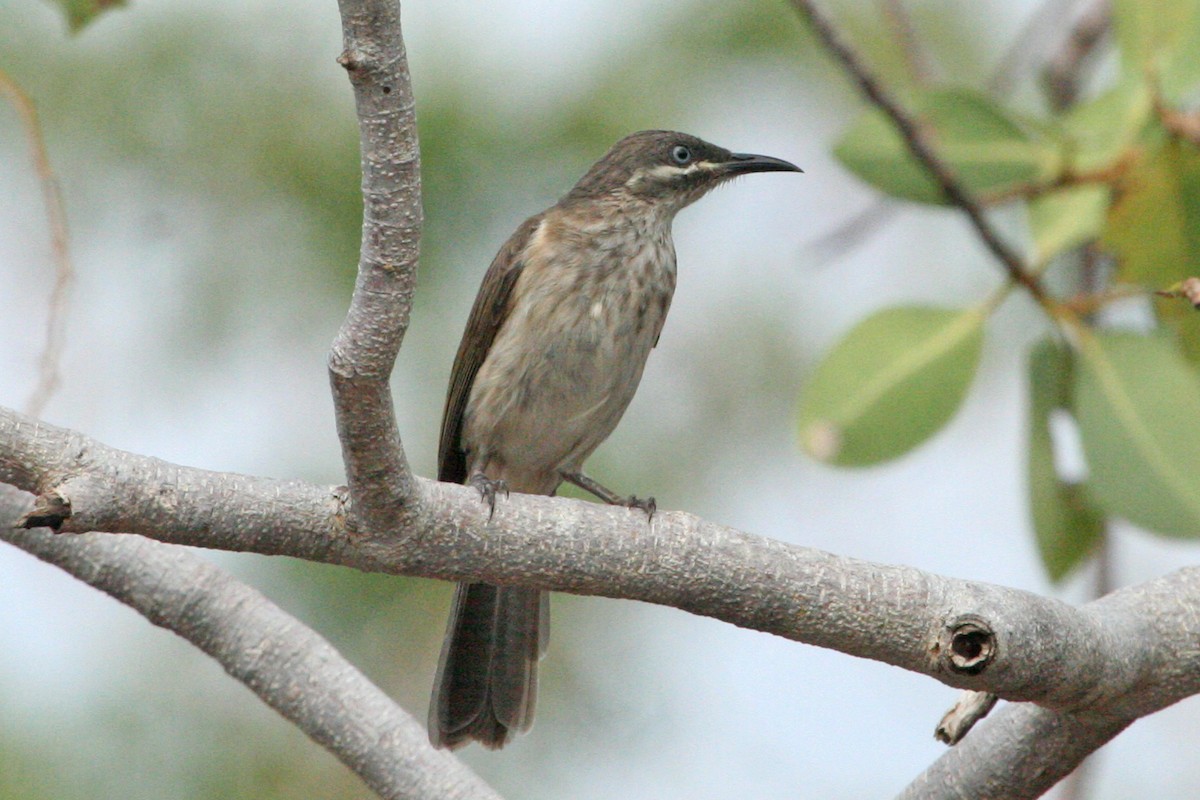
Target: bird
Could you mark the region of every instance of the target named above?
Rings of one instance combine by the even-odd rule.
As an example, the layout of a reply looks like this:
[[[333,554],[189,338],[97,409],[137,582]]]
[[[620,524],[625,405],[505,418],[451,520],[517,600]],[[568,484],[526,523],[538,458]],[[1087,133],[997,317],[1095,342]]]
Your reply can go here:
[[[582,473],[583,463],[612,432],[635,394],[650,352],[657,344],[677,282],[672,222],[679,211],[731,178],[758,172],[803,172],[789,161],[762,155],[735,153],[688,134],[660,129],[632,133],[613,145],[554,206],[527,219],[503,245],[484,275],[453,364],[442,422],[438,459],[438,480],[474,486],[493,515],[498,492],[553,495],[565,480],[608,503],[642,509],[652,519],[656,509],[654,497],[621,496]],[[431,699],[428,728],[433,746],[454,749],[473,741],[496,750],[530,727],[535,707],[538,663],[547,646],[549,624],[547,593],[537,589],[472,582],[457,585]]]

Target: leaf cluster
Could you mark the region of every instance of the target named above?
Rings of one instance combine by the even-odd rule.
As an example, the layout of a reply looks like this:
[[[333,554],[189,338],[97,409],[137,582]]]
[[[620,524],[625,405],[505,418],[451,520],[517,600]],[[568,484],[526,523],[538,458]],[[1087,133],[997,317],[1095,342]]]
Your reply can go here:
[[[1119,69],[1085,101],[1069,109],[1034,118],[972,89],[948,86],[910,87],[905,105],[957,182],[986,208],[1015,208],[1025,222],[1024,269],[1040,279],[1052,268],[1065,273],[1070,290],[1039,299],[1050,331],[1029,356],[1028,484],[1031,514],[1043,562],[1051,577],[1059,580],[1091,553],[1108,520],[1119,517],[1160,535],[1200,537],[1200,443],[1189,442],[1200,412],[1200,316],[1187,304],[1153,295],[1200,272],[1200,126],[1189,106],[1200,86],[1200,0],[1118,1],[1112,5]],[[883,309],[857,325],[824,357],[803,395],[799,416],[801,445],[816,458],[842,466],[870,465],[903,455],[943,428],[966,396],[982,355],[987,319],[1016,286],[1008,284],[968,309],[909,306]],[[868,110],[845,132],[834,152],[847,168],[891,198],[942,206],[949,202],[883,110]],[[1112,330],[1097,311],[1131,296],[1142,299],[1146,324],[1138,331]],[[1082,439],[1087,475],[1068,475],[1054,432],[1074,425]],[[1099,281],[1097,264],[1112,264]]]

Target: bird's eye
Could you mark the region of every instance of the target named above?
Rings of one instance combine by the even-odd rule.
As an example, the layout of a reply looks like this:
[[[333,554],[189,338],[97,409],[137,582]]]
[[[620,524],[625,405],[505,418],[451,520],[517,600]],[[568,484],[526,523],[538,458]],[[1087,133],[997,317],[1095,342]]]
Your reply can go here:
[[[675,145],[670,152],[671,159],[677,164],[682,165],[689,163],[692,159],[693,155],[691,149],[684,145]]]

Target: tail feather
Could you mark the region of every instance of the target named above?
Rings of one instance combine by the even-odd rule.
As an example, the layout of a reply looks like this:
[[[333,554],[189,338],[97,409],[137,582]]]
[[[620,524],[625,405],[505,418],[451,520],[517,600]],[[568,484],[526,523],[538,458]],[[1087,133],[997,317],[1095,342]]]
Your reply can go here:
[[[431,742],[438,747],[455,748],[475,739],[488,748],[497,749],[531,726],[536,699],[538,659],[545,648],[548,614],[547,593],[534,589],[471,583],[458,585],[438,669],[430,710],[429,731]]]

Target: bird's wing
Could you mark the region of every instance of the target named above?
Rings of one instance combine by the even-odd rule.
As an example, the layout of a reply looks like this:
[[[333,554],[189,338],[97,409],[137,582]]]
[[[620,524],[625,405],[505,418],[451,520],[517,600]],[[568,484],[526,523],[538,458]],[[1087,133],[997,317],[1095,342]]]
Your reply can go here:
[[[511,293],[524,265],[520,257],[530,238],[544,216],[539,214],[526,220],[500,249],[486,273],[472,309],[453,366],[442,422],[438,461],[438,480],[462,484],[467,478],[466,452],[460,447],[463,418],[474,380],[491,347],[496,335],[508,315]]]

